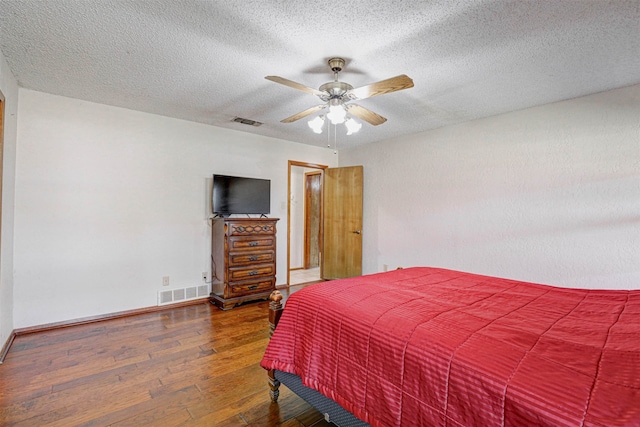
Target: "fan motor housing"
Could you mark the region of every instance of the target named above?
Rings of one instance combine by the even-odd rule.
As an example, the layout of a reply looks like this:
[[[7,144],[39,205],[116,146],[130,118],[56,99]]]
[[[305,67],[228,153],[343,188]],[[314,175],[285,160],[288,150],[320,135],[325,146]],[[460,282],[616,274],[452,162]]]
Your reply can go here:
[[[354,88],[351,85],[346,83],[337,81],[332,81],[334,82],[329,82],[324,84],[320,86],[319,90],[329,93],[330,95],[329,99],[340,98],[346,94],[346,93]]]

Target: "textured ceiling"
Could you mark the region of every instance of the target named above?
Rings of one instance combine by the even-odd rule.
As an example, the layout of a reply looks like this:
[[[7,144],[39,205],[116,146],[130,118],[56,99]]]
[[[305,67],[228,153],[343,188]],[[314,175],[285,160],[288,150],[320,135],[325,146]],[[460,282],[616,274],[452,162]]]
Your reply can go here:
[[[268,75],[281,76],[314,88],[334,78],[325,61],[339,55],[348,61],[339,79],[357,87],[405,73],[413,79],[416,87],[363,100],[357,103],[389,119],[377,127],[364,123],[360,133],[347,137],[338,126],[339,146],[371,142],[620,87],[640,83],[640,1],[560,0],[387,1],[325,0],[316,2],[279,0],[238,1],[26,0],[18,1],[0,0],[0,47],[21,87],[319,146],[327,145],[327,134],[312,134],[305,119],[286,125],[279,121],[319,103],[318,97],[263,79]],[[265,123],[258,128],[230,121],[237,115]]]

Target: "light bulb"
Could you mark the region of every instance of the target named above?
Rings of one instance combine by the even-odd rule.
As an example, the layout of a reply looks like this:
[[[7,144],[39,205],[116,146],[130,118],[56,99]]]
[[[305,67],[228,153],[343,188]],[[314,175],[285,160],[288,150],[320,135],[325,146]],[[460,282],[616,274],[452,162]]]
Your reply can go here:
[[[323,133],[322,132],[322,128],[324,123],[324,120],[322,116],[318,116],[312,120],[308,121],[308,126],[312,129],[314,133],[319,134]]]
[[[354,119],[350,118],[345,121],[345,125],[347,129],[347,135],[351,135],[358,132],[361,128],[363,124],[356,122]]]
[[[346,111],[340,103],[340,101],[336,99],[333,99],[330,101],[329,112],[326,116],[334,125],[344,123],[346,116]]]

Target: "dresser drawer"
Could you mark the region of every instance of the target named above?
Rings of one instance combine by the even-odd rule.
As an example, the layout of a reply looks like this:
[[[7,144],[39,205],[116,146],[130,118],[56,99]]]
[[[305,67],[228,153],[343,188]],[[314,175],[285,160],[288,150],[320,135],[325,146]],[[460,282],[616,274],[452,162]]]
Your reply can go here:
[[[228,282],[233,282],[265,277],[270,276],[275,276],[275,264],[271,264],[255,265],[254,266],[244,267],[228,268]]]
[[[249,251],[247,250],[255,251],[267,249],[275,249],[275,235],[266,236],[232,237],[228,238],[228,245],[227,249],[229,252],[238,251]]]
[[[227,225],[226,234],[229,236],[240,236],[263,235],[275,235],[275,223],[267,223],[248,220],[246,221],[235,221]]]
[[[225,292],[228,292],[227,298],[248,295],[255,293],[267,292],[275,288],[275,278],[261,279],[263,280],[248,281],[240,283],[235,284],[231,284],[226,288]]]
[[[246,251],[229,253],[228,264],[231,267],[272,263],[275,263],[275,253],[272,249],[267,251],[253,252]]]

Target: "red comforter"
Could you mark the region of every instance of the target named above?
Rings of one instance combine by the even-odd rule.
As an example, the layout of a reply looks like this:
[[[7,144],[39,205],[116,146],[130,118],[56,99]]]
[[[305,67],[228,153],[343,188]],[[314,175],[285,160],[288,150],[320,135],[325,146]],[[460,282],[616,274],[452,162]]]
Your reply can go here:
[[[412,268],[313,285],[291,295],[261,364],[266,369],[274,369],[299,374],[304,384],[319,391],[374,426],[640,426],[640,291],[566,289],[433,268]]]

